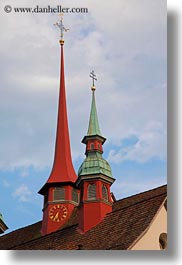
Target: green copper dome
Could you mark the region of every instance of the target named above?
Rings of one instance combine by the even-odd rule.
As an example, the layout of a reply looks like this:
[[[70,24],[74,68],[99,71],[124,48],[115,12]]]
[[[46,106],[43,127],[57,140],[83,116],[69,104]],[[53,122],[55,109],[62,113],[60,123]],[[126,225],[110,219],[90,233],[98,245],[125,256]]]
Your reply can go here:
[[[89,153],[88,155],[80,167],[78,172],[78,176],[89,175],[98,174],[102,174],[107,176],[111,178],[113,178],[110,166],[108,162],[104,159],[103,160],[102,154],[98,153],[100,152],[95,152],[93,153]]]

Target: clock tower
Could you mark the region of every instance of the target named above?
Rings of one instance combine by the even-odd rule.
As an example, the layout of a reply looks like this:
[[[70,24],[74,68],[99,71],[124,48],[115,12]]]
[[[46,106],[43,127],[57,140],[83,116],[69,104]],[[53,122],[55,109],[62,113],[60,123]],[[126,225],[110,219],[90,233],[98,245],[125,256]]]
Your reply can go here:
[[[75,206],[78,206],[79,200],[79,191],[76,187],[75,182],[77,178],[75,171],[73,167],[71,155],[69,135],[67,114],[66,97],[65,85],[64,68],[64,53],[63,46],[64,48],[63,32],[68,30],[63,26],[62,15],[60,21],[54,25],[58,26],[61,32],[61,38],[59,42],[61,50],[60,77],[59,103],[58,104],[57,131],[56,137],[55,150],[54,161],[51,173],[47,181],[38,193],[44,196],[43,211],[43,218],[41,232],[44,235],[53,232],[57,230],[63,226],[70,216]]]

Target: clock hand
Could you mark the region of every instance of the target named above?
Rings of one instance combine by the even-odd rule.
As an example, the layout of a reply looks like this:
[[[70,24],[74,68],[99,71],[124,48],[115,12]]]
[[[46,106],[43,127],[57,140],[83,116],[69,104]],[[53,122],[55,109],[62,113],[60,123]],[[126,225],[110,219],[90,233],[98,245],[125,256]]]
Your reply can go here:
[[[59,213],[58,211],[54,217],[54,221],[59,221]]]

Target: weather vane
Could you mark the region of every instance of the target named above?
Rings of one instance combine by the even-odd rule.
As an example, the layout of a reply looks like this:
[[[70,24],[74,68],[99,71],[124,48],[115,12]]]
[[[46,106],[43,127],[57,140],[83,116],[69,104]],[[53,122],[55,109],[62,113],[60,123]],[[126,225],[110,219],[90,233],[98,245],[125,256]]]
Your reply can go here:
[[[63,40],[64,35],[64,31],[65,32],[69,31],[69,29],[64,27],[63,22],[63,13],[60,13],[60,20],[53,25],[57,26],[60,30],[61,33],[60,38],[61,36],[60,43],[63,44],[64,44],[64,38]]]
[[[92,78],[93,83],[91,88],[93,91],[96,90],[95,84],[94,81],[97,81],[96,74],[95,74],[93,69],[90,73],[90,77]]]

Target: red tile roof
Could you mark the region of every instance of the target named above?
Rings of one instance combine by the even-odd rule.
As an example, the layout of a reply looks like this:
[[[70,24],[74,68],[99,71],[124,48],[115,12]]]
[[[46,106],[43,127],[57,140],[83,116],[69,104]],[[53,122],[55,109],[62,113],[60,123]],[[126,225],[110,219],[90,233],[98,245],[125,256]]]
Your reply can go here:
[[[0,249],[10,249],[35,250],[33,249],[42,250],[52,249],[59,250],[75,250],[79,249],[92,250],[96,250],[117,249],[124,250],[128,249],[131,245],[149,226],[159,209],[165,202],[167,194],[167,186],[165,185],[158,188],[148,191],[123,199],[117,201],[113,203],[113,210],[111,213],[107,214],[103,221],[93,228],[84,234],[81,234],[78,229],[77,219],[78,217],[78,209],[76,208],[66,226],[59,230],[50,234],[43,236],[40,235],[41,222],[36,223],[20,229],[0,237]]]

